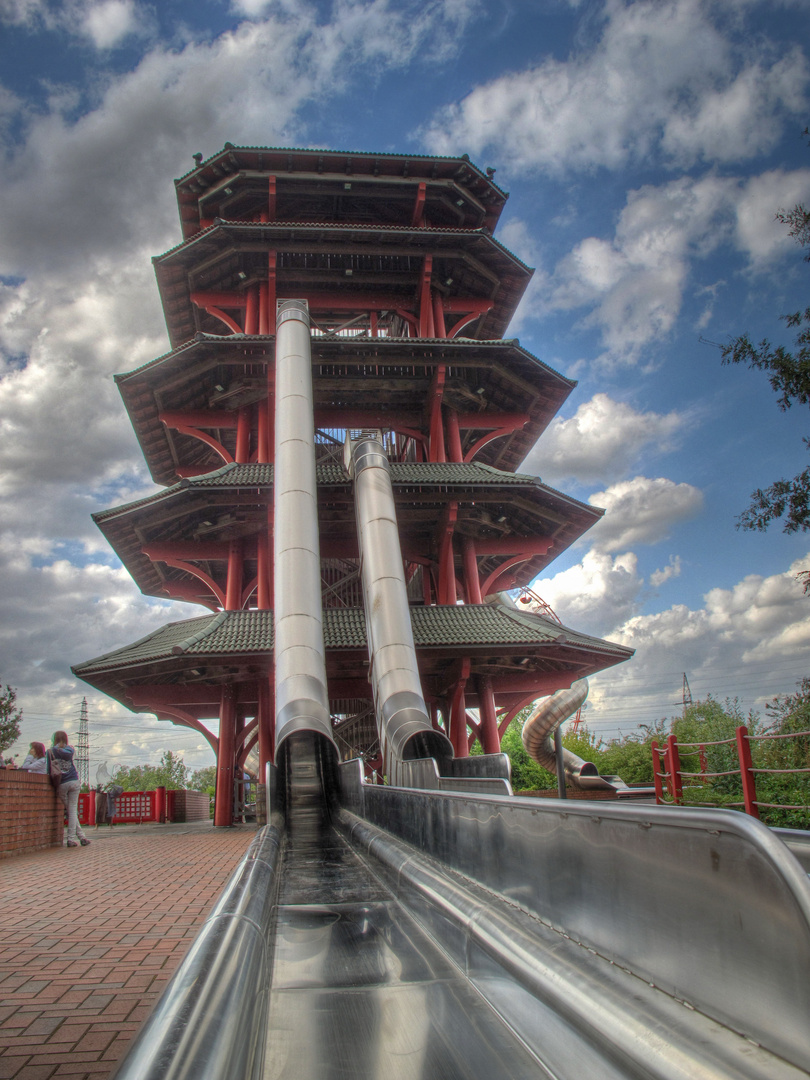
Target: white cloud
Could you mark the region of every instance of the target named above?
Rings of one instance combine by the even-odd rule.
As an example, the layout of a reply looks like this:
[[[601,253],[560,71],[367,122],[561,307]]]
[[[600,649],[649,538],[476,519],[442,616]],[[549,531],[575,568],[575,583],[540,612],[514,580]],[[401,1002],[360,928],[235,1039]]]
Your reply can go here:
[[[535,445],[521,467],[521,471],[538,473],[544,481],[554,485],[570,478],[584,484],[608,481],[622,476],[638,462],[643,452],[648,456],[650,451],[662,453],[671,449],[675,438],[687,422],[687,417],[675,411],[664,415],[653,412],[638,412],[628,403],[615,401],[606,394],[600,392],[580,406],[574,416],[568,419],[556,418]]]
[[[753,270],[766,269],[769,262],[792,247],[786,228],[774,219],[778,207],[790,207],[810,197],[810,168],[792,171],[774,170],[745,180],[711,174],[697,179],[683,177],[661,186],[648,185],[630,192],[611,239],[588,237],[580,241],[543,281],[545,291],[537,296],[535,313],[586,308],[585,324],[600,329],[608,360],[636,363],[651,344],[666,340],[676,323],[694,263],[724,246],[733,246],[745,255]]]
[[[649,580],[652,587],[656,589],[672,578],[680,576],[682,567],[680,556],[671,556],[668,564],[664,567],[653,572],[650,576]]]
[[[84,34],[91,39],[96,48],[101,49],[113,48],[138,29],[138,14],[134,0],[104,0],[88,4],[81,13],[81,26]]]
[[[49,113],[32,114],[14,149],[0,163],[5,208],[0,225],[0,273],[20,283],[0,287],[0,466],[6,493],[40,481],[101,482],[121,469],[137,469],[140,456],[110,376],[151,359],[168,347],[150,258],[178,241],[179,227],[171,179],[191,166],[191,152],[217,150],[225,141],[285,145],[307,140],[298,122],[299,109],[324,93],[335,94],[356,68],[368,62],[402,65],[440,39],[444,51],[456,30],[475,10],[473,2],[421,6],[415,16],[411,4],[391,9],[385,0],[337,4],[332,21],[318,21],[313,7],[293,4],[261,22],[247,22],[209,42],[191,42],[178,51],[152,48],[133,71],[107,81],[97,107],[76,120],[66,118],[57,103]],[[121,33],[135,7],[114,3],[70,8],[97,18],[97,39]],[[384,21],[399,46],[389,57],[380,52],[379,33]],[[29,16],[51,10],[31,7]]]
[[[638,570],[638,560],[635,554],[628,552],[615,556],[594,548],[585,554],[580,563],[549,578],[539,578],[532,584],[532,588],[552,607],[564,624],[596,635],[607,636],[638,611],[644,582]]]
[[[50,3],[46,0],[0,0],[0,23],[25,28],[31,32],[57,30],[92,43],[96,49],[104,51],[117,47],[127,38],[133,35],[143,36],[151,32],[154,20],[150,8],[133,0],[68,0],[62,3]]]
[[[594,730],[608,735],[620,728],[626,734],[639,724],[677,715],[683,673],[687,674],[693,697],[739,698],[743,710],[760,710],[776,694],[790,693],[806,671],[806,659],[810,642],[810,605],[795,575],[810,564],[810,555],[793,563],[785,572],[766,576],[751,573],[730,588],[714,588],[705,595],[703,606],[694,610],[682,603],[653,614],[638,614],[645,583],[633,572],[632,557],[622,556],[614,560],[602,553],[589,553],[580,565],[547,580],[539,580],[534,587],[554,607],[563,622],[592,631],[635,650],[632,660],[592,678],[586,721]],[[662,572],[655,572],[649,579],[652,585]]]
[[[37,20],[45,17],[49,10],[46,0],[0,0],[0,23],[16,26],[33,26]]]
[[[697,515],[703,507],[703,495],[698,489],[687,483],[677,483],[666,478],[651,478],[637,476],[630,480],[618,482],[605,490],[589,496],[589,503],[605,508],[605,516],[588,534],[589,541],[601,551],[610,552],[624,550],[633,545],[643,544],[652,545],[666,538],[674,526]]]
[[[787,228],[774,220],[777,210],[789,210],[799,203],[805,203],[810,197],[810,169],[790,171],[778,169],[765,172],[748,180],[741,188],[735,207],[735,241],[738,248],[746,254],[755,268],[764,268],[776,258],[788,251],[792,253],[795,249],[795,240],[789,236]]]
[[[28,740],[62,725],[84,693],[104,717],[124,711],[73,679],[68,667],[145,635],[166,621],[194,617],[201,608],[145,600],[113,557],[90,518],[91,511],[136,498],[147,486],[142,457],[111,375],[137,367],[167,350],[166,334],[150,258],[181,239],[172,179],[191,168],[193,152],[214,153],[228,140],[249,145],[296,145],[310,142],[300,111],[326,95],[335,96],[360,72],[366,82],[387,67],[434,61],[459,47],[459,32],[476,11],[476,2],[391,5],[385,0],[340,0],[329,16],[313,5],[293,2],[270,5],[270,14],[213,38],[148,49],[132,70],[88,80],[86,85],[50,87],[46,101],[35,109],[0,88],[0,113],[19,125],[0,160],[4,207],[0,228],[0,380],[0,633],[1,679],[19,688],[27,711],[49,717],[43,729],[26,731]],[[0,1],[0,20],[34,31],[56,29],[87,38],[105,51],[149,29],[149,8],[131,0],[55,5]],[[180,736],[166,724],[155,728],[167,748]]]
[[[809,68],[798,46],[774,60],[768,43],[748,35],[744,46],[737,47],[719,30],[725,7],[698,0],[615,2],[605,3],[599,40],[563,61],[550,57],[522,71],[504,75],[474,89],[464,100],[439,112],[424,135],[433,152],[446,153],[463,147],[479,156],[490,151],[516,171],[558,173],[574,168],[621,168],[627,164],[652,159],[683,167],[700,161],[729,162],[750,159],[775,145],[787,116],[802,116]]]

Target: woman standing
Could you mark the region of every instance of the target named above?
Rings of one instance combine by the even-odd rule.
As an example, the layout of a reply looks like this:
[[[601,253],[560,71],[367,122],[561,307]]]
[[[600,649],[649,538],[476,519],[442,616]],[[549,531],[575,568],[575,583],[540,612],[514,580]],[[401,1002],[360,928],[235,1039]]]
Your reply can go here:
[[[46,752],[44,744],[40,742],[31,742],[28,754],[21,765],[21,769],[32,772],[45,774],[47,770]]]
[[[49,752],[61,769],[62,777],[57,793],[67,809],[68,819],[67,847],[87,846],[91,843],[85,836],[78,821],[78,799],[80,788],[80,781],[74,763],[74,748],[68,744],[67,732],[58,731],[53,734],[53,746]]]

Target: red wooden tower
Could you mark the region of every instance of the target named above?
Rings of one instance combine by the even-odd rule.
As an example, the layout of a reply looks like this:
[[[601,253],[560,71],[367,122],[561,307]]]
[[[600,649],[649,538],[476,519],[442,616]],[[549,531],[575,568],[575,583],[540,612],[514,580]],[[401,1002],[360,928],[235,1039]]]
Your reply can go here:
[[[527,584],[599,518],[601,512],[515,471],[575,385],[503,335],[533,272],[492,237],[507,196],[468,159],[229,146],[176,182],[184,241],[154,260],[172,351],[116,379],[159,494],[95,515],[97,523],[144,594],[199,603],[208,613],[161,628],[141,641],[76,666],[73,672],[131,709],[202,731],[218,757],[216,825],[230,825],[234,776],[255,746],[262,764],[273,759],[273,490],[274,340],[277,300],[307,300],[311,320],[322,596],[328,689],[334,737],[343,757],[363,755],[370,770],[379,766],[351,481],[343,465],[344,435],[381,431],[390,466],[422,690],[434,724],[449,735],[458,758],[478,739],[485,752],[496,752],[507,723],[527,703],[631,656],[630,650],[562,627],[552,619],[520,611],[498,595]],[[205,723],[218,718],[218,737]]]

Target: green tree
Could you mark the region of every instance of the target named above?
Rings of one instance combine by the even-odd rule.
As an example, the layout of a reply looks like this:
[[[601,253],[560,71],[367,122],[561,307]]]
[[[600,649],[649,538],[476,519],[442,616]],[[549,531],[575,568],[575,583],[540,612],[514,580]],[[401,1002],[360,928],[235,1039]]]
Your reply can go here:
[[[751,713],[746,717],[741,711],[738,700],[727,699],[723,705],[710,695],[705,699],[685,708],[684,715],[672,721],[672,732],[678,740],[682,772],[704,775],[701,761],[705,762],[705,769],[712,795],[722,795],[742,799],[742,788],[736,744],[736,727],[746,723],[750,734],[756,734],[759,724],[758,715]],[[730,774],[711,777],[707,774]]]
[[[771,387],[777,395],[777,404],[784,412],[794,404],[810,405],[810,307],[781,316],[787,327],[796,332],[793,351],[781,345],[775,347],[766,339],[755,346],[746,332],[720,348],[723,364],[743,364],[752,369],[767,371]],[[750,505],[738,518],[738,529],[765,531],[775,519],[784,518],[783,530],[787,533],[810,530],[810,466],[790,479],[780,478],[766,488],[752,492]],[[810,245],[810,210],[797,204],[792,210],[777,212],[776,219],[787,226],[790,234],[802,248]],[[810,591],[810,575],[803,571],[805,591]],[[810,448],[810,439],[804,438],[804,444]],[[805,129],[805,136],[810,135],[810,129]],[[804,258],[810,262],[810,253]]]
[[[121,768],[116,774],[115,779],[126,791],[149,791],[161,786],[169,790],[186,789],[190,770],[186,767],[182,758],[168,749],[163,755],[158,766],[149,765]]]
[[[17,699],[16,690],[8,685],[0,689],[0,754],[4,751],[18,739],[20,732],[20,723],[22,719],[22,710],[17,708],[16,703]]]
[[[212,765],[193,771],[191,779],[191,786],[193,790],[203,791],[211,794],[215,794],[216,776],[216,766]]]
[[[626,784],[653,784],[653,763],[651,742],[655,739],[661,745],[665,742],[668,732],[668,722],[659,720],[654,726],[645,725],[645,734],[635,732],[627,736],[609,740],[603,747],[600,771],[607,775],[618,775]]]
[[[791,770],[795,771],[758,774],[756,778],[758,802],[775,805],[760,807],[760,817],[770,825],[805,829],[810,828],[810,773],[799,770],[810,769],[810,679],[805,678],[799,685],[799,691],[794,694],[777,696],[766,708],[767,723],[761,734],[776,738],[765,738],[755,743],[753,753],[755,767],[772,770]]]

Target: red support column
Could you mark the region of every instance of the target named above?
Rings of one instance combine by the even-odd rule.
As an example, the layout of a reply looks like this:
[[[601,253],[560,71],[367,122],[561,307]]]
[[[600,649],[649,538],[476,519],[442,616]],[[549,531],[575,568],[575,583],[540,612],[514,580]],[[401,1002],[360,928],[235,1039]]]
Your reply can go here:
[[[245,334],[252,335],[256,335],[259,331],[259,314],[260,288],[258,283],[254,283],[248,288],[246,296],[245,329]]]
[[[464,577],[467,600],[469,604],[479,604],[483,602],[480,585],[475,544],[472,538],[464,536],[462,540],[462,550],[464,570]]]
[[[469,749],[467,735],[466,701],[465,694],[466,678],[462,678],[456,685],[453,692],[450,714],[450,727],[449,736],[454,749],[454,757],[465,757],[469,755]]]
[[[424,260],[420,292],[419,317],[419,324],[418,337],[427,338],[433,337],[433,311],[430,285],[432,270],[432,255],[426,255]]]
[[[226,686],[222,688],[220,703],[220,726],[218,750],[214,822],[214,826],[230,827],[233,823],[234,772],[236,711],[233,687]]]
[[[249,406],[243,406],[238,411],[236,444],[235,453],[235,461],[238,463],[247,463],[250,459],[250,440],[251,418],[251,410]]]
[[[447,459],[444,442],[444,431],[441,412],[441,408],[446,374],[446,367],[443,363],[437,367],[428,395],[427,406],[429,410],[430,418],[428,460],[432,462],[443,462]]]
[[[755,776],[753,772],[753,766],[747,725],[741,725],[736,728],[736,740],[741,773],[744,800],[746,813],[759,819]]]
[[[160,786],[155,789],[155,820],[160,823],[166,823],[166,790],[165,786]]]
[[[266,316],[268,329],[267,333],[274,333],[276,324],[276,308],[277,294],[276,277],[277,255],[275,250],[268,252],[268,278],[266,296]]]
[[[243,552],[241,540],[234,540],[229,542],[229,548],[225,605],[225,609],[231,611],[241,609],[242,605]]]
[[[444,312],[441,294],[434,292],[433,299],[434,336],[438,338],[447,338],[446,326],[444,318]]]
[[[452,409],[448,409],[446,414],[447,422],[447,442],[449,451],[448,461],[461,463],[464,460],[457,412]]]
[[[268,286],[267,282],[261,282],[259,288],[258,334],[263,335],[268,335],[270,325],[268,317],[268,306],[267,302]]]
[[[276,200],[277,196],[276,185],[276,176],[268,176],[268,221],[272,222],[276,220]]]
[[[680,763],[677,739],[674,735],[670,735],[667,740],[667,751],[670,777],[671,793],[675,804],[678,805],[682,802],[682,785],[680,769]]]
[[[480,676],[477,680],[477,686],[479,698],[479,710],[480,724],[479,739],[485,754],[499,753],[500,749],[500,743],[494,694],[491,679],[487,676]]]
[[[443,546],[439,571],[439,599],[442,604],[455,605],[458,599],[457,595],[455,573],[455,563],[452,534],[450,535]]]

